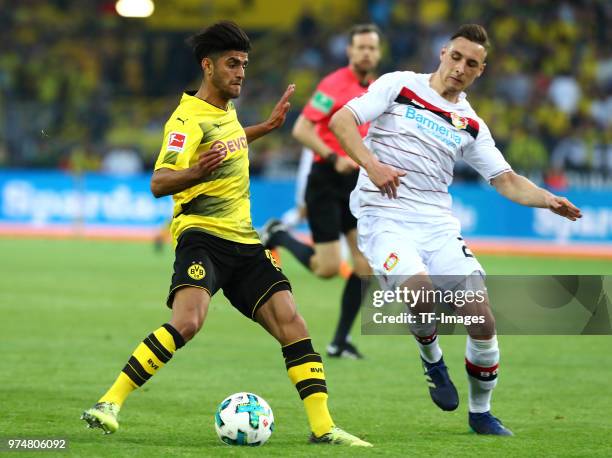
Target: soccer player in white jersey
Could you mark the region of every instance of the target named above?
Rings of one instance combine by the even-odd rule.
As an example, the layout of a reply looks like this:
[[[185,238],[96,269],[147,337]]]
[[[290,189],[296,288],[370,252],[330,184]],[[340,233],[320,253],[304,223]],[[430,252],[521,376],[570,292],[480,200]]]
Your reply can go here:
[[[573,221],[581,217],[580,210],[565,198],[554,195],[514,172],[496,147],[488,128],[471,107],[464,92],[484,71],[489,44],[486,30],[481,25],[469,24],[460,27],[440,53],[440,65],[433,74],[421,74],[405,71],[385,74],[371,85],[367,93],[350,101],[332,117],[330,127],[349,156],[361,166],[359,180],[351,196],[351,208],[358,220],[359,248],[365,255],[375,273],[398,283],[389,285],[418,289],[422,287],[433,288],[432,276],[461,276],[464,288],[485,288],[477,282],[484,277],[484,270],[461,239],[459,221],[451,214],[451,197],[447,190],[453,178],[453,167],[456,160],[461,158],[473,167],[505,197],[524,206],[546,208]],[[468,327],[465,364],[469,383],[469,425],[478,434],[513,435],[490,411],[491,395],[497,381],[499,353],[494,320],[487,302],[466,304],[459,313],[486,316],[484,325]],[[455,410],[458,405],[458,396],[443,359],[435,324],[422,321],[411,326],[430,385],[431,398],[442,410]],[[368,136],[362,141],[357,126],[371,121]],[[431,311],[434,304],[420,303],[416,311]]]

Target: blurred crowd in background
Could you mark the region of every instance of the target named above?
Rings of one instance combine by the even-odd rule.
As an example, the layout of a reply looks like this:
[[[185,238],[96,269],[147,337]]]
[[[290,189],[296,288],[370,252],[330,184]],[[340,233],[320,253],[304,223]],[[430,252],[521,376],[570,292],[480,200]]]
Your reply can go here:
[[[355,0],[352,7],[330,17],[323,9],[306,7],[280,27],[246,27],[253,44],[244,92],[237,103],[239,117],[244,126],[264,120],[288,83],[295,82],[297,87],[288,121],[282,130],[251,145],[252,174],[267,176],[292,176],[302,149],[290,135],[291,126],[322,76],[345,64],[346,32],[353,23],[374,22],[384,31],[384,57],[379,71],[410,70],[427,73],[436,69],[440,49],[461,22],[477,22],[487,27],[492,45],[485,74],[468,93],[472,106],[488,124],[502,152],[515,169],[556,189],[569,185],[612,186],[612,2],[608,0],[545,1],[541,0]],[[73,171],[100,170],[121,175],[151,170],[161,144],[164,123],[177,104],[183,90],[198,88],[201,72],[184,40],[195,30],[191,22],[182,30],[180,18],[165,30],[163,20],[126,19],[116,15],[113,1],[79,0],[0,0],[0,40],[3,44],[0,56],[0,167],[59,168]],[[469,170],[460,166],[459,177],[466,180],[478,178]],[[240,0],[245,9],[257,0]],[[202,16],[201,27],[208,25],[207,16]],[[165,0],[166,8],[176,2]],[[210,7],[223,2],[208,2]]]

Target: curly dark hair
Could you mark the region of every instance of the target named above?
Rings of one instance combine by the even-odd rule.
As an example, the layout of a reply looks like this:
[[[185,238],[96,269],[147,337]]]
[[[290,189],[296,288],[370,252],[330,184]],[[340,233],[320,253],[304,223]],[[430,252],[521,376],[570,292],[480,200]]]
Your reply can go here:
[[[225,51],[236,51],[249,52],[251,48],[250,39],[246,34],[238,25],[231,21],[220,21],[208,27],[196,34],[190,37],[187,41],[189,45],[193,48],[194,56],[199,64],[205,57],[211,57]]]

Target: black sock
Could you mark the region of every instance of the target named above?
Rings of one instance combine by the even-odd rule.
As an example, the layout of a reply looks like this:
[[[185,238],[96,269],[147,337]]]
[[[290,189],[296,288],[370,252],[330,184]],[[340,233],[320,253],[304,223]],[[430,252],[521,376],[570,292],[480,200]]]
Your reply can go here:
[[[347,281],[343,292],[341,306],[341,312],[334,339],[333,344],[338,345],[346,342],[349,333],[355,319],[360,309],[362,298],[362,279],[353,272]]]
[[[314,249],[310,246],[301,242],[296,239],[287,231],[278,231],[271,236],[270,243],[273,246],[281,246],[289,250],[298,261],[309,270],[311,269],[310,264],[310,260],[314,253]]]

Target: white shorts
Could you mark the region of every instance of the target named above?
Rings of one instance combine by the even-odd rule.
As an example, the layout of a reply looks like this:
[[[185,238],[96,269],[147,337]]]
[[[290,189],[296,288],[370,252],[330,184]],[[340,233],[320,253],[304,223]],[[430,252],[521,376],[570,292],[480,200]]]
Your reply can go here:
[[[461,237],[459,221],[452,217],[446,217],[426,223],[406,222],[375,216],[362,216],[358,221],[358,246],[368,261],[375,275],[383,278],[387,287],[394,288],[401,285],[406,279],[420,272],[425,272],[432,276],[467,276],[475,272],[485,274],[484,270]]]

